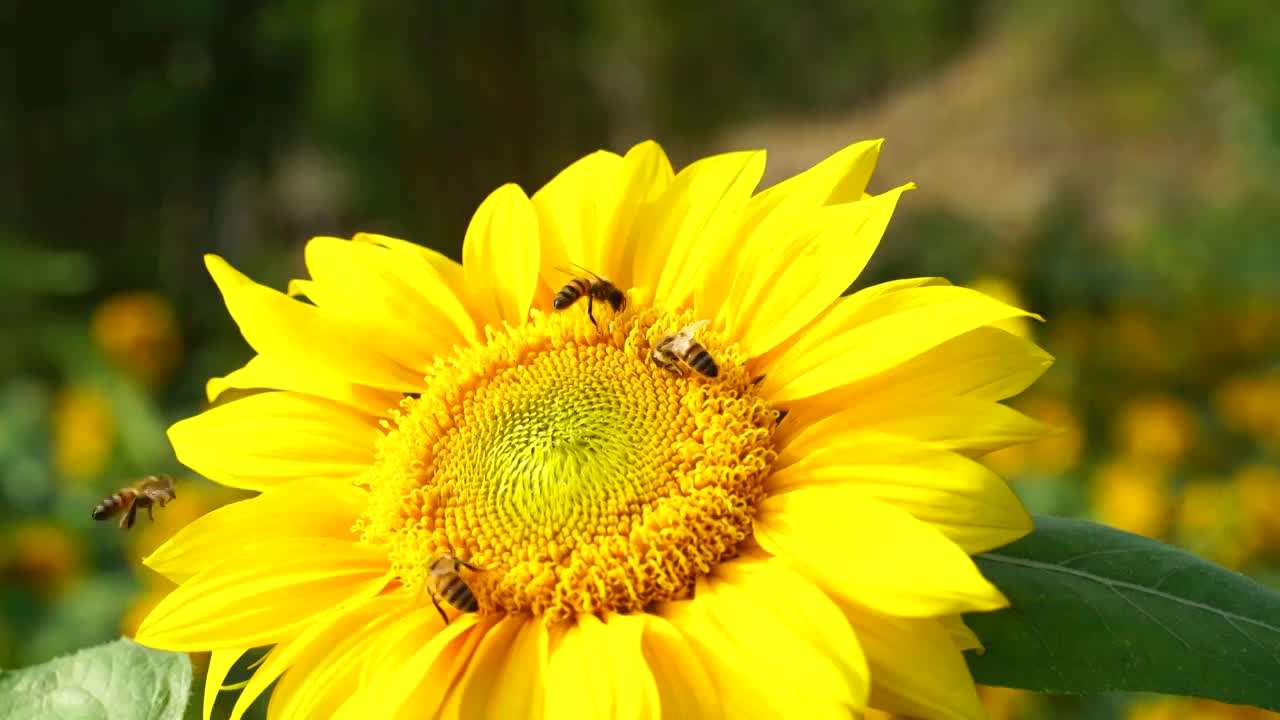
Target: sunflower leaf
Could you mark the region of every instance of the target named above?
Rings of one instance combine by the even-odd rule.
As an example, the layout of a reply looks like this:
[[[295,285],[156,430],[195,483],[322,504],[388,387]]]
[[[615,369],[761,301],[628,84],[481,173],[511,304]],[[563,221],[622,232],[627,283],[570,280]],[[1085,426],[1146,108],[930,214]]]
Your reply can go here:
[[[9,720],[177,720],[183,717],[189,694],[192,676],[190,661],[186,654],[154,650],[123,638],[117,641],[97,646],[35,666],[0,673],[0,717]]]
[[[986,648],[985,654],[970,652],[965,656],[978,683],[1058,693],[1092,693],[1110,691],[1143,691],[1196,696],[1280,711],[1280,595],[1248,578],[1160,542],[1087,522],[1037,516],[1035,532],[1020,541],[974,558],[985,575],[1009,597],[1012,607],[996,612],[964,616]]]

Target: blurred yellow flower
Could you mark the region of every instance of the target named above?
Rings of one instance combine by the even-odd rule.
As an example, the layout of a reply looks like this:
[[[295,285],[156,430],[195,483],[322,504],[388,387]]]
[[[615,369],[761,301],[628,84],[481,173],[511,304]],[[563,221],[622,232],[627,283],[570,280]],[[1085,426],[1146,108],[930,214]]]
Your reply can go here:
[[[1094,514],[1099,521],[1116,528],[1154,538],[1163,538],[1167,535],[1172,505],[1167,474],[1163,468],[1151,464],[1133,460],[1118,460],[1101,465],[1095,472],[1092,481],[1090,496]]]
[[[1197,478],[1186,483],[1182,491],[1176,517],[1177,542],[1193,552],[1231,568],[1238,568],[1247,553],[1249,545],[1246,526],[1242,519],[1241,501],[1234,485],[1215,478]]]
[[[1270,351],[1280,337],[1280,310],[1271,298],[1256,297],[1247,300],[1236,306],[1224,308],[1212,318],[1215,327],[1205,329],[1220,335],[1228,350],[1243,354],[1265,353]]]
[[[1130,705],[1125,716],[1127,720],[1280,720],[1280,714],[1267,711],[1259,708],[1240,705],[1231,705],[1203,699],[1183,697],[1158,697],[1137,701]]]
[[[181,349],[177,319],[172,304],[161,295],[146,290],[119,294],[107,299],[95,310],[92,320],[93,339],[105,356],[116,366],[139,383],[152,388],[162,385],[180,361]]]
[[[1224,425],[1232,430],[1247,434],[1258,440],[1280,440],[1280,373],[1272,372],[1264,375],[1244,375],[1231,378],[1219,385],[1214,391],[1213,396],[1215,408]]]
[[[80,481],[97,476],[109,460],[116,438],[115,418],[109,401],[101,391],[91,386],[79,385],[62,388],[55,395],[51,417],[51,428],[54,466],[60,477]]]
[[[1122,454],[1140,461],[1166,465],[1170,465],[1182,460],[1196,440],[1196,419],[1185,403],[1169,395],[1160,394],[1134,398],[1120,410],[1113,427],[1117,445]]]
[[[1030,691],[1011,688],[987,686],[979,685],[980,696],[987,711],[989,720],[1011,720],[1025,716],[1028,705],[1037,697],[1036,693]]]
[[[36,521],[13,528],[5,538],[2,550],[4,577],[25,584],[39,592],[53,594],[60,592],[78,573],[82,564],[82,549],[74,533],[62,525],[45,521]]]
[[[1273,465],[1251,464],[1237,468],[1233,480],[1249,530],[1248,545],[1251,554],[1260,550],[1273,551],[1280,550],[1280,468]]]

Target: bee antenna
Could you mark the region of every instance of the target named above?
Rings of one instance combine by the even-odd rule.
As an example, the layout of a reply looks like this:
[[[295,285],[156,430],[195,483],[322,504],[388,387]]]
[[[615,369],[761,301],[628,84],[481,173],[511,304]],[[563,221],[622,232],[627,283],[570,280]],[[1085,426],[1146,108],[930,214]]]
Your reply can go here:
[[[601,276],[585,267],[576,263],[569,263],[579,269],[591,275],[599,280],[605,280]]]

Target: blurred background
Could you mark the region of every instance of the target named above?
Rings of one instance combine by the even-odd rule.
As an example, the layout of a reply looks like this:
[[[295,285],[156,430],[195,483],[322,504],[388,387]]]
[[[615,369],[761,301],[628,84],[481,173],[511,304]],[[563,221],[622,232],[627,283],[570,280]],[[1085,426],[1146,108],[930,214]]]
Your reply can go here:
[[[887,137],[873,191],[915,180],[861,285],[903,276],[942,275],[1037,310],[1048,323],[1017,325],[1059,358],[1046,378],[1013,404],[1065,431],[1053,439],[990,456],[1034,511],[1089,518],[1174,543],[1280,587],[1280,141],[1280,5],[1246,1],[1127,0],[1068,3],[920,0],[892,3],[470,2],[240,0],[77,4],[73,23],[63,7],[8,0],[0,27],[0,667],[25,666],[132,630],[169,585],[137,561],[190,519],[242,495],[184,475],[163,437],[167,424],[203,409],[205,379],[238,366],[250,356],[204,270],[200,255],[213,251],[275,288],[304,275],[301,246],[311,235],[375,231],[415,240],[457,257],[469,213],[490,190],[511,179],[532,191],[581,154],[656,137],[678,165],[722,149],[768,148],[769,184],[858,139]],[[986,689],[993,718],[1260,718],[1265,713],[1195,701],[1121,695],[1079,699]],[[98,499],[143,474],[177,472],[180,500],[127,534],[89,519]]]

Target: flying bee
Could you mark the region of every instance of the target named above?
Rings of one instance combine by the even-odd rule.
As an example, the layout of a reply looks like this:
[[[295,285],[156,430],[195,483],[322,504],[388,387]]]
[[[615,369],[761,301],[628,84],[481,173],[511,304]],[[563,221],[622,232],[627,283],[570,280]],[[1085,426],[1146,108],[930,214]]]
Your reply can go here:
[[[469,613],[478,611],[478,603],[472,591],[460,574],[462,567],[479,572],[483,570],[450,554],[441,553],[433,556],[427,565],[427,575],[422,586],[430,592],[433,604],[447,626],[449,620],[445,612],[438,602],[437,597],[444,599],[451,606],[463,612]]]
[[[676,333],[663,337],[652,350],[652,359],[656,365],[674,374],[683,374],[681,362],[704,376],[715,378],[718,374],[718,367],[711,355],[703,346],[694,339],[694,334],[710,321],[701,320],[686,326]]]
[[[124,488],[104,499],[93,509],[92,517],[96,520],[103,520],[124,513],[118,527],[126,530],[133,527],[138,509],[146,509],[150,519],[154,522],[153,507],[157,504],[162,508],[171,500],[176,499],[173,477],[166,475],[148,476],[130,486]]]
[[[614,312],[619,312],[625,307],[626,297],[622,290],[609,281],[582,267],[574,265],[590,275],[595,279],[577,275],[556,294],[552,303],[556,310],[567,309],[585,295],[588,300],[587,314],[592,323],[598,327],[593,314],[594,301],[604,302],[611,306]],[[561,270],[573,274],[571,270]]]

